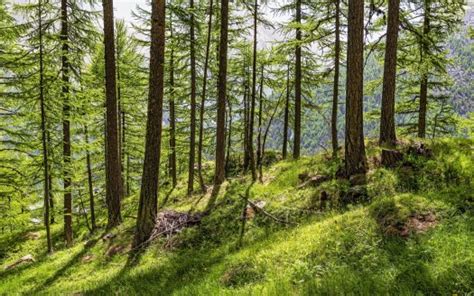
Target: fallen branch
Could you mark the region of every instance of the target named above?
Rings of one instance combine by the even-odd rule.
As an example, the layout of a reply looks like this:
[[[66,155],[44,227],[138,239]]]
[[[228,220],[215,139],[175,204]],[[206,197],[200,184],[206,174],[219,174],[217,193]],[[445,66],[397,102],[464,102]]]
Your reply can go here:
[[[245,198],[245,196],[239,194],[239,198],[240,197],[245,200],[246,200],[247,203],[250,204],[253,209],[268,217],[277,222],[283,224],[287,224],[296,225],[298,224],[290,221],[283,220],[277,217],[266,211],[262,208],[257,205],[257,204],[250,200]]]

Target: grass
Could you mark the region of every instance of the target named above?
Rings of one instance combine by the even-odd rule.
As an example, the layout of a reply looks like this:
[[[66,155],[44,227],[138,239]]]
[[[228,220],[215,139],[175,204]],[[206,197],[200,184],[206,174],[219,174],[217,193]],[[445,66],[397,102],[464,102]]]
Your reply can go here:
[[[409,169],[402,167],[389,170],[373,166],[369,174],[367,190],[371,202],[343,206],[339,199],[348,186],[345,181],[330,181],[317,188],[297,189],[299,173],[334,174],[338,164],[327,160],[327,156],[321,154],[296,161],[281,161],[266,168],[263,184],[250,182],[247,176],[230,179],[217,199],[221,205],[197,227],[187,229],[168,240],[163,239],[154,243],[136,262],[131,262],[125,253],[109,257],[104,255],[111,243],[100,240],[100,233],[89,237],[83,227],[76,228],[76,242],[73,248],[65,249],[60,242],[61,226],[55,224],[53,228],[56,250],[52,255],[45,254],[44,232],[40,229],[28,229],[0,237],[1,265],[6,265],[27,254],[33,254],[37,261],[9,271],[0,271],[0,295],[30,294],[139,295],[382,295],[429,295],[466,294],[474,292],[474,198],[472,140],[446,139],[429,144],[435,155],[432,160],[414,156]],[[243,241],[239,241],[242,224],[241,218],[245,193],[253,200],[267,201],[266,210],[292,224],[282,224],[258,214],[246,223]],[[170,194],[166,207],[179,210],[204,209],[209,196],[184,197],[185,186],[180,185]],[[412,231],[405,237],[387,229],[400,229],[413,215],[435,213],[437,225],[421,232]],[[117,234],[112,244],[128,245],[135,220],[127,217],[123,224],[113,232]],[[319,196],[322,190],[330,195],[330,206],[323,211],[319,210]],[[43,236],[37,240],[24,239],[25,231],[38,231]],[[136,197],[131,197],[126,202],[125,208],[132,213]],[[373,146],[369,151],[369,159],[380,152]],[[94,256],[90,262],[82,262],[85,255]]]

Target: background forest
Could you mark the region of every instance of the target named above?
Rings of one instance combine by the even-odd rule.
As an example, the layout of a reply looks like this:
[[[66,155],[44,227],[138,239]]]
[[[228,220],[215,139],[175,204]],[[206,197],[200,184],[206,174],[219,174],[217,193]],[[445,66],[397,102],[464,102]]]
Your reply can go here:
[[[473,209],[474,169],[473,148],[474,8],[463,0],[294,0],[290,1],[238,0],[152,0],[133,9],[128,19],[115,18],[113,0],[0,0],[0,265],[0,294],[158,294],[209,295],[260,294],[264,295],[301,294],[433,294],[474,292]]]

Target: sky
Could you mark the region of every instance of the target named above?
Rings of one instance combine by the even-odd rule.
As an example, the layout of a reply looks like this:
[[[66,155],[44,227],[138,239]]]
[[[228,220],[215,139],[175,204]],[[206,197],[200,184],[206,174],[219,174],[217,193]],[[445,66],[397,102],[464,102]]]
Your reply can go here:
[[[146,2],[145,0],[115,0],[114,3],[114,15],[116,18],[120,18],[124,19],[129,22],[133,21],[132,17],[131,16],[131,11],[135,9],[137,5],[142,6],[144,6]]]

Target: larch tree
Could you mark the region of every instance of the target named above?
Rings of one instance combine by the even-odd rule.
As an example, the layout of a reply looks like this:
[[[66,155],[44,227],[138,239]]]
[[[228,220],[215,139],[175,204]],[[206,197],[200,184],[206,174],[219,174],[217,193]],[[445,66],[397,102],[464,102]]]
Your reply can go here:
[[[165,0],[153,0],[151,3],[152,7],[151,20],[151,35],[150,56],[149,79],[148,107],[146,132],[145,155],[139,204],[137,219],[137,227],[133,244],[134,248],[140,248],[149,238],[154,227],[157,210],[158,186],[160,164],[162,123],[163,111],[162,113],[164,90],[164,73],[165,51]]]
[[[302,38],[301,25],[302,15],[301,0],[296,0],[296,23],[298,27],[296,29],[296,42],[297,42],[295,50],[295,90],[294,121],[293,158],[298,159],[300,155],[301,135],[301,111],[302,89],[301,84],[302,76],[301,53],[301,42]]]
[[[105,51],[104,49],[105,61],[105,78],[106,100],[106,200],[108,211],[108,219],[107,228],[110,229],[122,223],[121,210],[122,188],[121,163],[119,148],[118,121],[118,108],[116,92],[116,71],[115,50],[114,27],[113,4],[113,0],[103,0],[104,37]]]
[[[363,41],[364,33],[364,0],[349,0],[348,25],[347,71],[346,92],[346,115],[345,158],[345,173],[348,177],[366,172],[366,160],[363,127],[363,59],[364,45]]]
[[[190,14],[190,31],[189,35],[190,39],[190,82],[191,86],[190,105],[190,143],[189,150],[188,173],[188,186],[187,190],[188,196],[192,194],[194,190],[194,176],[195,158],[195,154],[196,146],[195,148],[196,125],[196,64],[195,41],[195,13],[194,0],[190,0],[189,4]]]

